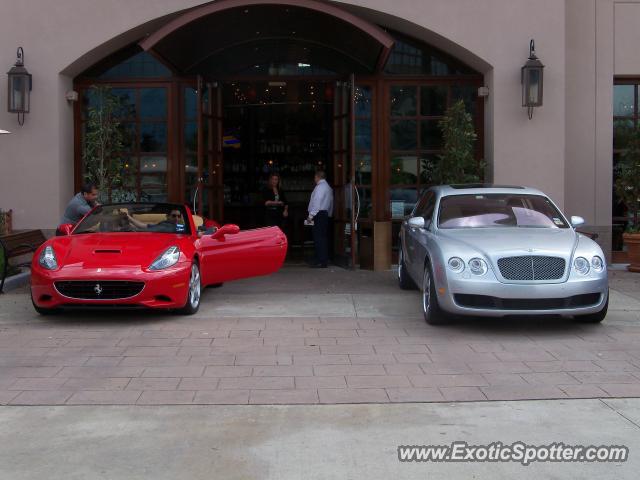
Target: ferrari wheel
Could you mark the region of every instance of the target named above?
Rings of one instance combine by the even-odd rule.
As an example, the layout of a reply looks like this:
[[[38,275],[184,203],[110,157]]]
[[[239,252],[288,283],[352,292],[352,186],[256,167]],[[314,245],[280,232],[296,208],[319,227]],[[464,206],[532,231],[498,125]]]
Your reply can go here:
[[[405,265],[403,251],[401,247],[399,251],[398,265],[398,269],[397,271],[399,287],[404,290],[410,290],[416,288],[415,284],[409,276]]]
[[[199,310],[201,295],[201,280],[199,266],[195,260],[192,264],[191,269],[187,298],[185,306],[181,309],[180,313],[187,315],[195,314]]]
[[[422,289],[422,301],[423,313],[426,323],[433,325],[442,324],[446,322],[446,315],[440,308],[438,303],[434,281],[433,282],[430,265],[425,265]]]
[[[33,299],[33,297],[31,297],[33,307],[35,311],[39,314],[44,316],[47,315],[51,315],[55,314],[59,311],[58,310],[49,308],[43,308],[36,305]]]

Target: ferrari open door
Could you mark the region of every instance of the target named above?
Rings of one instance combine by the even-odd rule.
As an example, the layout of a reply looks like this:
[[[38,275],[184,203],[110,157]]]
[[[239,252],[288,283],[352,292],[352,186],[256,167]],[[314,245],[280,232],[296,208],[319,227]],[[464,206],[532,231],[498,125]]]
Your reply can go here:
[[[270,274],[276,272],[283,264],[287,249],[287,239],[283,232],[277,227],[271,227],[239,231],[235,233],[223,233],[231,226],[227,225],[220,228],[215,234],[203,236],[200,240],[201,244],[200,252],[201,272],[204,285],[222,283],[239,279]]]

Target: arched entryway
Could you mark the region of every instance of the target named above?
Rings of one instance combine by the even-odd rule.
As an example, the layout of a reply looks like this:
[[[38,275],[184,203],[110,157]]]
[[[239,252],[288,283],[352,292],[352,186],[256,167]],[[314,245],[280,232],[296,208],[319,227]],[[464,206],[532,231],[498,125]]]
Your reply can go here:
[[[437,48],[370,22],[337,7],[312,0],[253,1],[225,0],[186,11],[143,39],[93,66],[76,79],[76,87],[84,95],[94,83],[108,83],[130,104],[125,123],[133,138],[126,154],[127,168],[136,171],[130,183],[140,197],[191,202],[198,185],[197,205],[212,217],[251,227],[261,224],[260,189],[267,175],[274,170],[281,174],[292,205],[288,230],[293,251],[304,246],[305,232],[302,226],[315,167],[325,168],[335,189],[336,211],[334,238],[336,256],[348,264],[382,268],[392,263],[396,231],[402,217],[410,211],[419,191],[429,184],[429,168],[437,159],[441,146],[438,122],[450,104],[463,98],[478,130],[477,157],[482,158],[483,101],[476,96],[483,76]],[[83,126],[82,105],[76,111],[77,182],[82,178],[81,137]]]

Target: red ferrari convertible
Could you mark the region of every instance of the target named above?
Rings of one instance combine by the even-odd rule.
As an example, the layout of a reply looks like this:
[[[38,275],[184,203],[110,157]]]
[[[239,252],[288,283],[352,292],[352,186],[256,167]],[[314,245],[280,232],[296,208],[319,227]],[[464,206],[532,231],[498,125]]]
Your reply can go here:
[[[279,228],[273,227],[241,231],[237,225],[228,224],[217,228],[214,222],[204,220],[182,205],[154,203],[106,204],[96,207],[76,225],[61,225],[60,230],[64,235],[50,239],[35,252],[32,263],[31,290],[33,305],[40,314],[47,314],[61,308],[84,308],[145,307],[177,310],[185,314],[193,314],[200,308],[201,288],[233,280],[273,273],[282,266],[287,250],[287,238]]]

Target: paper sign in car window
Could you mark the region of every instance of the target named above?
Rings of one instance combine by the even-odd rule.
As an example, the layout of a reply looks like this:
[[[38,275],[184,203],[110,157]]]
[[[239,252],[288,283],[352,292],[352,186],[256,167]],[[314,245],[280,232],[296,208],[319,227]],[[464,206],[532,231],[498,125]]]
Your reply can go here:
[[[185,230],[185,225],[183,224],[176,224],[176,232],[184,232]]]

